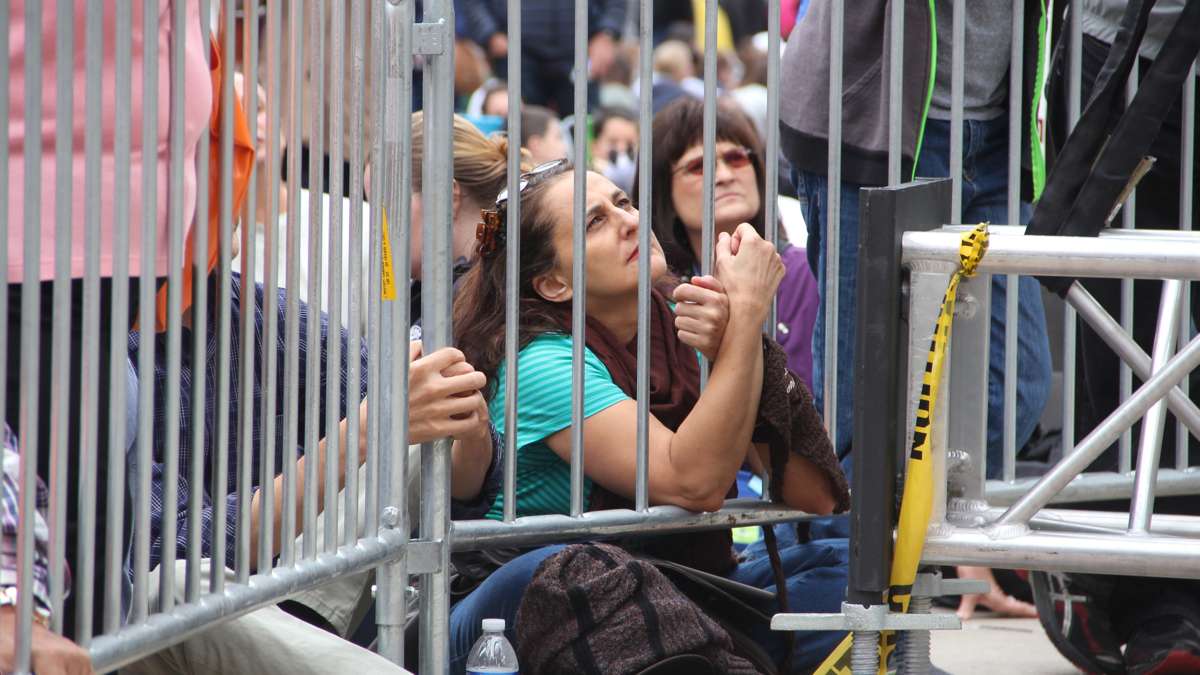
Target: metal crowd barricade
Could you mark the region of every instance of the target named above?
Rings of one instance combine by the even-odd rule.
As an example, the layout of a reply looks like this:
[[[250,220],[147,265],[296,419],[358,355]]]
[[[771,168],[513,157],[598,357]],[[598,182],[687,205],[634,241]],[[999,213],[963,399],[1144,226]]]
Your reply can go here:
[[[71,191],[86,193],[86,272],[83,288],[83,404],[76,410],[67,405],[70,312],[56,314],[51,335],[38,337],[37,267],[26,264],[22,287],[22,388],[22,472],[17,672],[29,672],[32,623],[33,503],[41,414],[53,417],[51,496],[50,592],[55,631],[61,632],[64,596],[75,592],[81,608],[74,639],[88,650],[97,671],[116,669],[212,627],[338,577],[376,568],[380,654],[402,664],[412,578],[419,589],[420,672],[443,672],[448,668],[449,556],[452,550],[732,527],[803,519],[805,514],[751,500],[730,502],[721,512],[700,514],[650,504],[647,488],[649,267],[640,264],[637,489],[632,511],[583,512],[582,365],[586,307],[577,293],[573,310],[576,352],[571,515],[514,518],[516,367],[508,368],[504,521],[449,522],[449,439],[422,446],[420,513],[407,512],[407,361],[399,348],[412,312],[406,292],[384,301],[387,280],[407,279],[413,169],[410,125],[414,64],[424,68],[425,144],[422,318],[425,353],[451,343],[451,129],[454,65],[452,0],[425,0],[418,24],[413,0],[289,3],[278,0],[198,0],[202,41],[221,35],[222,86],[212,93],[223,111],[222,126],[202,132],[196,151],[197,205],[191,223],[183,215],[185,74],[189,3],[172,3],[169,73],[158,73],[157,40],[135,53],[134,18],[141,16],[143,33],[158,32],[159,0],[90,4],[81,15],[59,0],[56,79],[59,101],[82,97],[87,112],[86,175],[80,186],[64,171],[57,182],[55,305],[69,305]],[[344,490],[338,491],[338,434],[330,433],[325,449],[325,500],[317,501],[321,445],[317,430],[321,392],[309,385],[301,402],[299,373],[319,373],[320,313],[369,345],[365,458],[355,442],[344,449],[350,468],[365,462],[365,471],[346,470]],[[165,448],[154,447],[154,415],[179,419],[185,352],[199,365],[212,355],[203,329],[184,344],[183,265],[195,272],[190,325],[215,324],[216,384],[189,375],[191,401],[197,406],[210,397],[216,404],[212,449],[198,420],[191,429],[192,461],[180,464],[180,428],[166,424]],[[109,40],[114,50],[116,100],[134,102],[115,111],[114,302],[101,304],[101,181],[102,64]],[[98,360],[107,359],[113,372],[125,372],[130,311],[128,244],[131,227],[141,227],[141,259],[155,259],[158,203],[166,203],[167,270],[144,264],[137,293],[137,396],[130,400],[125,381],[114,377],[109,392],[98,392]],[[266,136],[243,208],[234,212],[234,71],[243,78],[241,101],[252,127],[259,114],[258,85],[265,89]],[[142,175],[143,222],[129,222],[133,106],[144,113],[141,146],[167,146],[168,190],[160,192],[153,171]],[[705,270],[712,252],[716,83],[715,50],[710,46],[705,77]],[[203,552],[198,535],[186,540],[182,599],[176,597],[177,480],[184,474],[192,488],[185,518],[189,533],[201,531],[202,493],[212,495],[212,549]],[[150,569],[151,463],[156,452],[162,457],[164,515],[157,604]],[[164,275],[167,282],[165,410],[154,410],[156,290]],[[576,0],[576,120],[587,115],[587,1]],[[108,499],[108,539],[95,542],[96,462],[107,462],[109,495],[134,492],[133,513],[125,513],[121,499]],[[519,237],[509,239],[507,364],[515,366]],[[520,100],[521,2],[509,0],[509,100]],[[242,293],[238,353],[232,353],[233,273],[263,286],[262,325],[257,327],[252,293]],[[44,337],[53,338],[53,410],[37,409],[38,349]],[[34,235],[41,226],[39,173],[26,170],[24,222],[0,222]],[[652,2],[639,3],[640,78],[652,81]],[[76,501],[81,553],[70,565],[75,588],[64,587],[65,541],[69,501]],[[97,424],[104,415],[109,419],[109,448],[136,437],[128,467],[120,451],[96,456]],[[86,88],[72,91],[74,34],[86,34]],[[56,109],[58,162],[70,162],[70,105]],[[769,82],[779,83],[779,6],[772,3]],[[342,161],[349,163],[348,209],[322,206],[321,186],[343,193]],[[651,100],[641,100],[640,165],[649,167]],[[42,119],[40,77],[26,77],[26,118]],[[347,439],[359,438],[359,390],[347,387]],[[332,339],[326,356],[331,364],[346,356],[349,383],[359,383],[360,363]],[[326,381],[326,429],[338,428],[338,377]],[[775,236],[777,165],[767,161],[769,234]],[[41,71],[40,31],[28,34],[26,72]],[[259,490],[258,513],[252,513],[254,478],[279,477],[281,501],[272,489]],[[767,155],[778,154],[778,98],[772,96]],[[42,163],[40,134],[26,138],[26,169]],[[705,1],[707,45],[716,44],[717,2]],[[576,172],[576,232],[582,233],[584,173]],[[585,166],[586,124],[576,124],[575,164]],[[209,245],[217,247],[215,299],[206,282]],[[519,147],[512,144],[509,157],[509,191],[517,192]],[[84,424],[78,448],[68,447],[65,427],[73,417]],[[45,2],[30,0],[23,9],[30,25],[39,25]],[[144,65],[142,100],[133,99],[136,55]],[[65,470],[80,470],[81,492],[68,495]],[[365,205],[363,167],[370,156],[375,176]],[[230,576],[225,573],[227,527],[235,531]],[[95,344],[100,325],[117,326],[110,344]],[[649,209],[642,210],[640,244],[649,249]],[[28,235],[22,256],[37,261],[39,239]],[[93,592],[106,598],[104,616],[90,616]],[[0,115],[11,120],[12,92],[4,86]],[[300,190],[302,146],[308,150],[307,191]],[[104,579],[94,578],[97,545],[108,566]],[[222,177],[215,202],[205,189],[214,170]],[[161,139],[157,112],[169,108],[169,134]],[[510,133],[519,137],[520,115],[515,106],[509,113]],[[255,194],[256,173],[265,172],[266,195]],[[135,404],[137,424],[126,430],[125,411]],[[250,224],[259,210],[267,214],[262,233]],[[234,236],[240,237],[241,267],[233,265]],[[642,171],[641,190],[650,199],[650,171]],[[306,363],[299,362],[302,330],[309,346]],[[250,536],[254,516],[263,524],[258,542]],[[115,17],[115,36],[102,33],[108,15]],[[266,394],[255,411],[255,376]],[[159,95],[159,81],[171,82],[169,102]],[[285,169],[290,189],[285,203],[279,193]],[[213,242],[206,225],[215,211],[218,224]],[[227,512],[228,496],[236,494],[237,517]],[[583,238],[576,235],[576,260],[583,260]],[[301,296],[308,305],[308,322],[301,326]],[[184,243],[190,239],[195,257],[184,261]],[[261,416],[261,441],[255,439],[254,414]],[[576,265],[575,283],[584,286],[584,267]],[[267,524],[281,522],[277,545]],[[510,201],[511,219],[519,218],[519,200]],[[254,348],[258,330],[266,355]],[[284,448],[275,448],[278,423]],[[328,178],[320,158],[329,154]],[[286,215],[286,234],[275,231]]]
[[[1,241],[14,226],[33,236],[42,226],[41,211],[56,208],[55,307],[68,305],[72,193],[85,194],[81,407],[69,409],[70,313],[55,314],[51,338],[51,410],[38,408],[39,282],[36,266],[26,264],[21,284],[21,343],[21,398],[21,512],[17,671],[28,672],[32,628],[33,502],[38,452],[52,451],[50,581],[52,616],[60,616],[66,592],[76,592],[81,607],[76,637],[100,671],[119,667],[213,626],[339,576],[378,569],[379,653],[402,664],[410,579],[418,577],[421,672],[443,672],[448,668],[449,558],[452,551],[795,521],[805,514],[759,502],[735,500],[715,514],[650,505],[648,492],[649,258],[639,259],[636,507],[588,514],[583,506],[583,360],[586,308],[582,292],[574,295],[570,514],[517,518],[515,492],[519,235],[510,231],[507,249],[504,519],[449,522],[449,440],[422,446],[420,513],[407,512],[407,361],[399,347],[412,313],[407,292],[385,302],[385,277],[407,280],[413,170],[424,171],[423,315],[424,352],[451,344],[451,218],[454,2],[425,0],[419,24],[414,0],[285,3],[281,0],[199,0],[202,39],[221,31],[224,73],[242,72],[248,120],[256,120],[259,75],[266,88],[267,223],[288,217],[284,242],[270,225],[262,234],[263,270],[256,270],[259,244],[252,227],[241,228],[242,279],[263,278],[265,348],[284,343],[283,373],[274,358],[264,358],[261,465],[253,466],[254,309],[242,302],[240,354],[230,354],[234,231],[258,211],[253,189],[241,213],[233,213],[233,116],[223,115],[217,166],[209,165],[209,130],[202,134],[196,155],[198,193],[194,225],[183,218],[183,86],[170,86],[167,193],[161,195],[152,172],[143,176],[143,222],[130,222],[132,110],[118,107],[114,124],[113,303],[101,306],[101,139],[103,58],[112,41],[117,101],[133,101],[133,0],[91,4],[77,17],[70,1],[59,0],[56,42],[58,101],[84,97],[86,174],[81,186],[59,171],[54,205],[41,203],[42,136],[25,138],[24,222],[0,214]],[[1018,294],[1006,295],[1003,480],[985,483],[989,276],[965,283],[948,381],[951,393],[936,447],[943,452],[946,493],[939,496],[926,561],[1200,578],[1188,541],[1200,531],[1193,518],[1151,515],[1155,494],[1196,494],[1200,481],[1186,450],[1187,434],[1200,431],[1200,416],[1179,380],[1200,361],[1186,311],[1188,284],[1171,281],[1161,321],[1163,339],[1148,356],[1127,336],[1132,310],[1113,320],[1077,286],[1064,313],[1063,444],[1074,450],[1041,481],[1015,480]],[[152,452],[164,453],[164,541],[175,541],[177,477],[186,471],[190,486],[205,485],[204,428],[193,423],[191,463],[179,464],[179,430],[168,429],[165,449],[152,448],[156,269],[143,266],[136,300],[140,333],[135,460],[128,472],[120,452],[96,453],[100,417],[109,416],[108,448],[124,444],[127,391],[119,377],[99,391],[100,359],[122,373],[128,356],[130,227],[141,227],[142,260],[154,259],[158,203],[168,205],[166,419],[178,417],[183,349],[203,363],[209,347],[201,330],[183,345],[181,273],[187,263],[202,280],[207,272],[208,214],[217,212],[217,392],[208,392],[205,377],[191,378],[191,401],[216,400],[215,445],[211,459],[214,532],[227,531],[226,496],[238,494],[233,578],[215,564],[204,580],[202,559],[226,560],[225,538],[217,535],[207,556],[195,535],[187,541],[183,602],[174,601],[175,546],[164,547],[158,607],[150,603],[149,508]],[[997,226],[982,272],[1006,274],[1012,290],[1021,274],[1076,274],[1196,279],[1200,242],[1189,233],[1113,232],[1094,240],[1025,239],[1014,229]],[[318,470],[321,449],[314,421],[320,412],[317,386],[299,400],[300,295],[309,303],[306,374],[317,371],[318,316],[323,310],[348,327],[350,345],[370,344],[365,458],[355,442],[345,447],[348,467],[365,462],[363,481],[347,470],[341,499],[336,488],[337,433],[325,448],[325,500],[317,504]],[[905,234],[902,259],[911,271],[910,345],[925,345],[929,303],[942,292],[962,217],[965,0],[953,1],[950,225],[941,232]],[[1077,446],[1073,428],[1076,311],[1105,337],[1124,360],[1122,408]],[[830,0],[827,250],[840,251],[843,123],[845,2]],[[705,0],[703,272],[709,272],[714,246],[717,0]],[[780,2],[768,2],[767,235],[777,240]],[[1008,223],[1019,223],[1022,0],[1014,0],[1009,93]],[[1156,471],[1148,459],[1133,470],[1129,424],[1145,415],[1144,427],[1162,426],[1164,401],[1178,419],[1176,468]],[[586,166],[587,1],[575,0],[575,165]],[[133,514],[109,498],[107,541],[95,539],[96,467],[107,462],[109,496],[137,488]],[[255,476],[282,476],[281,502],[263,489],[258,512],[261,523],[281,522],[278,551],[269,533],[251,542],[251,483]],[[508,100],[521,101],[521,1],[508,0]],[[837,364],[839,255],[827,256],[825,363]],[[1194,76],[1185,90],[1182,223],[1192,220]],[[423,67],[426,164],[413,168],[411,150],[412,73]],[[887,542],[852,562],[851,595],[885,582]],[[1127,516],[1043,508],[1051,502],[1131,496],[1135,506]],[[1079,117],[1081,72],[1079,2],[1071,0],[1070,118]],[[640,195],[651,201],[651,98],[640,99]],[[653,4],[638,2],[639,79],[652,82]],[[900,105],[889,106],[888,185],[903,184]],[[157,41],[146,40],[142,111],[160,111]],[[1121,472],[1075,479],[1088,458],[1113,441],[1121,445]],[[74,589],[64,587],[66,520],[71,499],[79,505],[79,555],[72,568]],[[583,172],[576,172],[574,260],[585,260]],[[837,367],[826,367],[823,384],[828,431],[837,438]],[[131,606],[122,614],[123,527],[133,528]],[[55,153],[60,164],[70,160],[70,106],[57,106]],[[86,36],[86,88],[74,91],[70,67],[75,33]],[[348,210],[320,199],[328,143],[330,195],[343,192],[342,161],[349,162]],[[904,44],[891,39],[890,100],[901,98]],[[42,79],[26,77],[24,116],[42,119]],[[207,326],[208,284],[197,282],[192,299],[194,325]],[[27,34],[25,70],[42,70],[43,35]],[[183,81],[185,42],[170,42],[170,83]],[[140,136],[143,147],[161,145],[156,114],[146,114]],[[192,489],[186,517],[190,533],[202,528],[200,490]],[[509,147],[508,193],[519,192],[519,147]],[[0,201],[8,201],[9,147],[0,146]],[[158,0],[144,0],[142,31],[157,32]],[[906,3],[892,2],[889,14],[893,36],[902,35]],[[174,34],[184,35],[188,3],[172,4]],[[235,99],[232,75],[214,95],[229,112]],[[36,26],[49,3],[27,0],[22,11]],[[237,420],[230,418],[234,362],[240,363]],[[68,448],[66,428],[73,417],[82,423],[80,446]],[[301,146],[307,146],[309,197],[301,195]],[[639,243],[649,248],[650,208],[641,210]],[[289,199],[279,203],[286,132]],[[39,260],[39,237],[26,236],[22,257]],[[223,181],[215,204],[204,189],[215,169]],[[13,91],[0,93],[0,119],[11,120]],[[286,294],[284,328],[276,320],[281,273]],[[121,326],[108,345],[97,344],[101,325]],[[90,616],[93,592],[107,598],[104,616]],[[365,205],[363,169],[369,156],[375,173]],[[42,415],[51,415],[51,441],[36,437]],[[348,382],[359,382],[360,362],[348,353]],[[80,493],[67,494],[68,470],[79,471]],[[508,113],[509,133],[520,137],[519,109]],[[359,437],[359,416],[348,414],[348,439]],[[235,51],[238,12],[243,16],[242,54]],[[277,405],[285,448],[274,448]],[[359,390],[350,386],[346,410],[358,410]],[[190,231],[196,257],[184,261],[185,234]],[[576,264],[572,284],[585,287],[585,268]],[[115,14],[115,35],[104,35],[103,18]],[[324,396],[336,401],[339,384],[331,377]],[[0,314],[11,316],[7,291],[0,294]],[[107,577],[96,579],[97,555],[106,561]],[[337,428],[337,411],[326,410],[326,428]],[[295,538],[314,531],[320,518],[326,536]],[[508,218],[519,221],[520,202],[513,199]],[[0,22],[8,26],[12,7],[2,4]],[[265,40],[256,30],[259,14],[266,16]],[[335,339],[328,359],[343,358]],[[1112,541],[1138,542],[1124,551]]]

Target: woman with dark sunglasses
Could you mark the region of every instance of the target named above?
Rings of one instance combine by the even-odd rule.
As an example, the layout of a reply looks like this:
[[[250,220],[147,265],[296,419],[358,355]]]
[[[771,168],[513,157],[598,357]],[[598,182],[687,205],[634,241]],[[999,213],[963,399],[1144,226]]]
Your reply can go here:
[[[703,102],[682,97],[656,114],[653,122],[652,203],[644,205],[635,188],[633,197],[640,208],[651,208],[653,226],[672,272],[683,277],[699,274],[703,223]],[[742,223],[749,223],[760,236],[765,236],[765,158],[755,126],[731,100],[723,100],[717,105],[714,188],[714,235],[733,232]],[[778,290],[776,338],[788,354],[788,367],[812,387],[812,334],[819,298],[815,279],[807,263],[805,248],[791,245],[784,239],[779,246],[786,272]]]
[[[815,514],[844,509],[848,498],[845,481],[804,386],[785,371],[783,352],[760,332],[784,270],[775,248],[747,224],[718,238],[714,276],[699,277],[671,289],[665,256],[654,238],[648,251],[638,249],[638,211],[626,194],[601,174],[586,175],[586,288],[587,330],[584,364],[584,508],[589,510],[630,507],[635,488],[637,409],[635,397],[639,262],[649,264],[653,289],[650,311],[649,500],[652,505],[673,505],[693,511],[719,510],[745,462],[775,477],[773,487],[783,503]],[[519,228],[521,254],[517,426],[517,516],[570,513],[572,337],[571,328],[574,199],[572,167],[564,161],[541,166],[522,178],[518,196],[503,194],[478,227],[479,260],[464,278],[454,308],[455,343],[490,382],[485,394],[497,429],[504,425],[504,333],[505,252],[510,235]],[[844,590],[846,551],[844,541],[781,550],[781,564],[776,574],[766,559],[744,562],[734,558],[728,531],[654,538],[652,542],[627,543],[630,548],[762,589],[785,583],[790,611],[837,611]],[[503,617],[514,627],[521,596],[540,563],[559,549],[550,546],[522,555],[502,566],[451,611],[452,666],[460,665],[483,617]],[[770,390],[777,375],[798,404],[797,430],[781,450],[750,441],[767,406],[782,403]],[[836,633],[808,633],[797,638],[791,664],[812,668],[840,638]],[[789,660],[788,639],[762,625],[744,630],[777,665]],[[713,362],[706,389],[699,390],[699,360],[702,355]],[[506,222],[507,207],[513,198],[522,200],[521,223]],[[505,497],[499,494],[488,517],[501,519]],[[770,600],[759,610],[768,616],[779,608]]]

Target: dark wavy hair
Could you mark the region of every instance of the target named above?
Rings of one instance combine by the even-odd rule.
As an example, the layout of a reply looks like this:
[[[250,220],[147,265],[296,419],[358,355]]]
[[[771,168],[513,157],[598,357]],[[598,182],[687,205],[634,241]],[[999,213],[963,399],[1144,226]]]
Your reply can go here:
[[[652,194],[651,221],[671,271],[680,275],[691,275],[698,266],[699,253],[693,251],[684,226],[675,210],[671,192],[673,172],[676,163],[689,149],[703,142],[703,102],[689,97],[681,97],[657,113],[653,119],[652,134],[654,144],[651,171]],[[716,119],[716,140],[738,144],[750,149],[760,196],[759,210],[749,222],[760,235],[765,235],[765,175],[762,144],[754,125],[733,100],[723,98],[718,101]],[[648,206],[640,202],[639,181],[635,179],[633,199],[640,209]]]
[[[490,402],[497,390],[496,376],[505,355],[505,310],[507,234],[513,231],[514,223],[504,222],[493,251],[480,257],[462,279],[453,305],[453,322],[456,346],[464,353],[467,362],[489,379],[484,397]],[[550,217],[546,192],[551,185],[574,171],[573,166],[565,162],[562,166],[535,178],[521,195],[519,305],[518,348],[522,348],[538,335],[562,329],[558,318],[564,310],[557,304],[544,299],[533,288],[533,279],[554,270],[557,260],[553,241],[557,223]]]

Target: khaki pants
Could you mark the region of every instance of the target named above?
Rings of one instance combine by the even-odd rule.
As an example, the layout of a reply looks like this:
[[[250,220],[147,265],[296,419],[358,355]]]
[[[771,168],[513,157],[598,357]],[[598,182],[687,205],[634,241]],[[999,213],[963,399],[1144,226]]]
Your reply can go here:
[[[313,675],[342,672],[360,675],[379,673],[409,673],[380,656],[343,639],[359,622],[371,602],[370,588],[375,572],[369,571],[337,578],[319,587],[298,593],[290,598],[313,609],[329,621],[340,635],[335,635],[292,616],[275,606],[265,607],[214,627],[123,668],[123,673],[144,674],[178,673],[198,675],[248,673],[271,675]],[[365,509],[365,468],[359,467],[358,534],[361,538]],[[187,562],[179,559],[176,563],[176,602],[184,602]],[[148,587],[151,607],[157,603],[160,569],[151,571]],[[202,593],[207,592],[211,561],[202,560]],[[320,516],[314,536],[320,549],[324,541],[324,518]],[[236,573],[225,568],[226,581],[234,582]],[[413,464],[410,460],[409,485],[413,488]],[[302,534],[297,541],[297,552],[303,548]],[[410,507],[418,494],[410,491]],[[345,503],[343,491],[338,502]]]
[[[123,668],[122,672],[149,675],[167,673],[207,675],[241,673],[291,675],[323,674],[340,672],[404,674],[408,672],[383,658],[344,639],[292,616],[275,606],[269,606],[212,627],[199,634]],[[185,589],[186,561],[177,561],[176,566],[176,600],[182,603]],[[156,568],[150,575],[151,604],[156,603],[160,569]],[[211,561],[202,560],[202,578],[206,592]],[[235,582],[234,571],[225,569],[226,581]]]

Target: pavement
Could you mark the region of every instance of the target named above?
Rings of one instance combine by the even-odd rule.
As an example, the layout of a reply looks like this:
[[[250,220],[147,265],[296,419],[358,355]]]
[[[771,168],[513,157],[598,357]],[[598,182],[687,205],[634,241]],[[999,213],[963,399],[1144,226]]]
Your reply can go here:
[[[1014,673],[1022,675],[1076,675],[1080,672],[1058,653],[1045,634],[1037,619],[998,618],[989,612],[978,612],[973,618],[964,622],[961,631],[931,631],[931,659],[935,666],[953,675],[1008,675]]]

